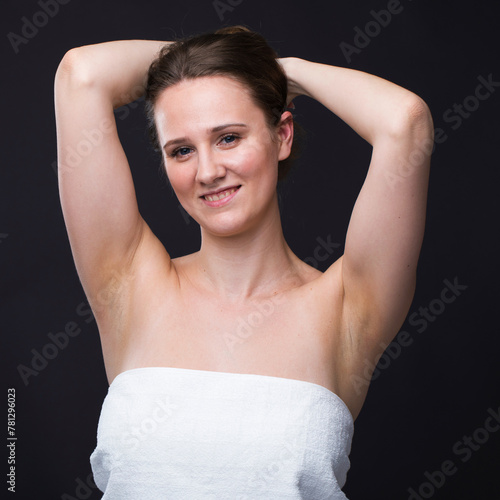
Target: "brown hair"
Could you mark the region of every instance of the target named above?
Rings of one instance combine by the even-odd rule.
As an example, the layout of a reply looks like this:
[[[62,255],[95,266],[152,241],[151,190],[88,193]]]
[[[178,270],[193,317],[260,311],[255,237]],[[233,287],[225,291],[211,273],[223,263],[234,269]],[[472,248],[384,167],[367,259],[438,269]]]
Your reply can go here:
[[[281,66],[276,60],[278,56],[261,35],[243,26],[233,26],[220,29],[214,33],[198,35],[183,39],[164,46],[149,68],[145,96],[145,105],[149,134],[155,150],[161,153],[154,115],[155,103],[163,90],[184,80],[208,76],[226,76],[234,79],[246,87],[255,103],[265,114],[268,126],[271,131],[276,127],[287,105],[287,77]],[[290,169],[291,163],[297,154],[298,144],[294,139],[291,155],[286,159],[279,162],[278,171],[278,180],[283,179]],[[297,130],[295,122],[293,129]]]

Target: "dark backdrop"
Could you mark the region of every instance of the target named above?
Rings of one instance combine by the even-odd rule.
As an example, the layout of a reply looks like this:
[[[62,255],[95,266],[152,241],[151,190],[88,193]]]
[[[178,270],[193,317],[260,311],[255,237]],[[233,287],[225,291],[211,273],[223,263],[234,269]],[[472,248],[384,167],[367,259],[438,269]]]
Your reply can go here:
[[[387,0],[330,2],[277,0],[165,1],[4,0],[1,13],[2,55],[2,185],[0,230],[2,347],[5,389],[14,388],[16,400],[15,448],[16,496],[25,499],[101,498],[89,478],[89,457],[95,446],[98,417],[107,387],[98,333],[75,269],[61,211],[55,170],[56,146],[53,94],[54,71],[66,51],[72,47],[117,39],[142,38],[164,40],[242,23],[262,33],[282,56],[294,56],[375,73],[417,93],[429,104],[437,130],[430,185],[426,234],[419,265],[417,291],[402,333],[382,358],[373,379],[364,408],[356,421],[346,492],[351,499],[397,499],[418,498],[453,499],[499,499],[500,410],[497,311],[499,277],[496,261],[499,252],[498,219],[500,72],[496,2],[460,3],[455,1]],[[341,255],[350,214],[368,166],[372,149],[350,128],[317,103],[304,97],[296,100],[296,118],[307,131],[307,142],[295,172],[281,191],[284,231],[291,247],[303,259],[323,270]],[[199,237],[197,225],[179,209],[176,199],[157,170],[159,162],[148,144],[141,102],[116,111],[121,138],[131,164],[141,213],[174,257],[197,249]],[[321,262],[313,256],[322,239],[340,244]],[[5,447],[4,481],[10,451]],[[392,18],[379,11],[390,9]]]

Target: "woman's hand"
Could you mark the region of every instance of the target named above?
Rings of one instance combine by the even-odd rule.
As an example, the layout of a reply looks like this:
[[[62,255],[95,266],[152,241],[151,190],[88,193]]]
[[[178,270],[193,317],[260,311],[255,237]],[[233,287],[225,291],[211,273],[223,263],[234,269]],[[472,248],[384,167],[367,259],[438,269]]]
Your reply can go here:
[[[287,77],[288,83],[288,87],[287,106],[293,108],[295,107],[292,102],[295,98],[301,95],[308,95],[305,91],[293,78],[294,64],[297,58],[291,57],[281,58],[277,59],[283,68]]]

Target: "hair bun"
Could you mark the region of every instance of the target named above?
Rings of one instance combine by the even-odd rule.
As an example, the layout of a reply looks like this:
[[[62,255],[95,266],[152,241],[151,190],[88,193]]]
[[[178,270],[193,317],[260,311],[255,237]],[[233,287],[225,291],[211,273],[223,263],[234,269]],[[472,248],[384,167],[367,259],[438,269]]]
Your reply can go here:
[[[251,33],[251,30],[246,27],[242,25],[234,25],[236,26],[232,26],[224,27],[214,32],[217,34],[227,35],[240,33],[244,32],[249,33]]]

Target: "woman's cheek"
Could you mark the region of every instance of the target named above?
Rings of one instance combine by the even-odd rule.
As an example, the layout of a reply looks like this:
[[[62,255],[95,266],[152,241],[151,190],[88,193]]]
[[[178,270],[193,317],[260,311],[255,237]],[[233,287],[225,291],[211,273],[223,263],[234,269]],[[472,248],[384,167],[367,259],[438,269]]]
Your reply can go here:
[[[170,181],[170,183],[176,192],[183,193],[188,191],[192,187],[193,181],[193,175],[189,168],[181,168],[174,165],[167,168],[167,175]]]
[[[265,154],[263,154],[262,147],[259,145],[250,143],[246,148],[239,151],[238,166],[239,173],[243,175],[251,175],[256,173],[266,160]]]

